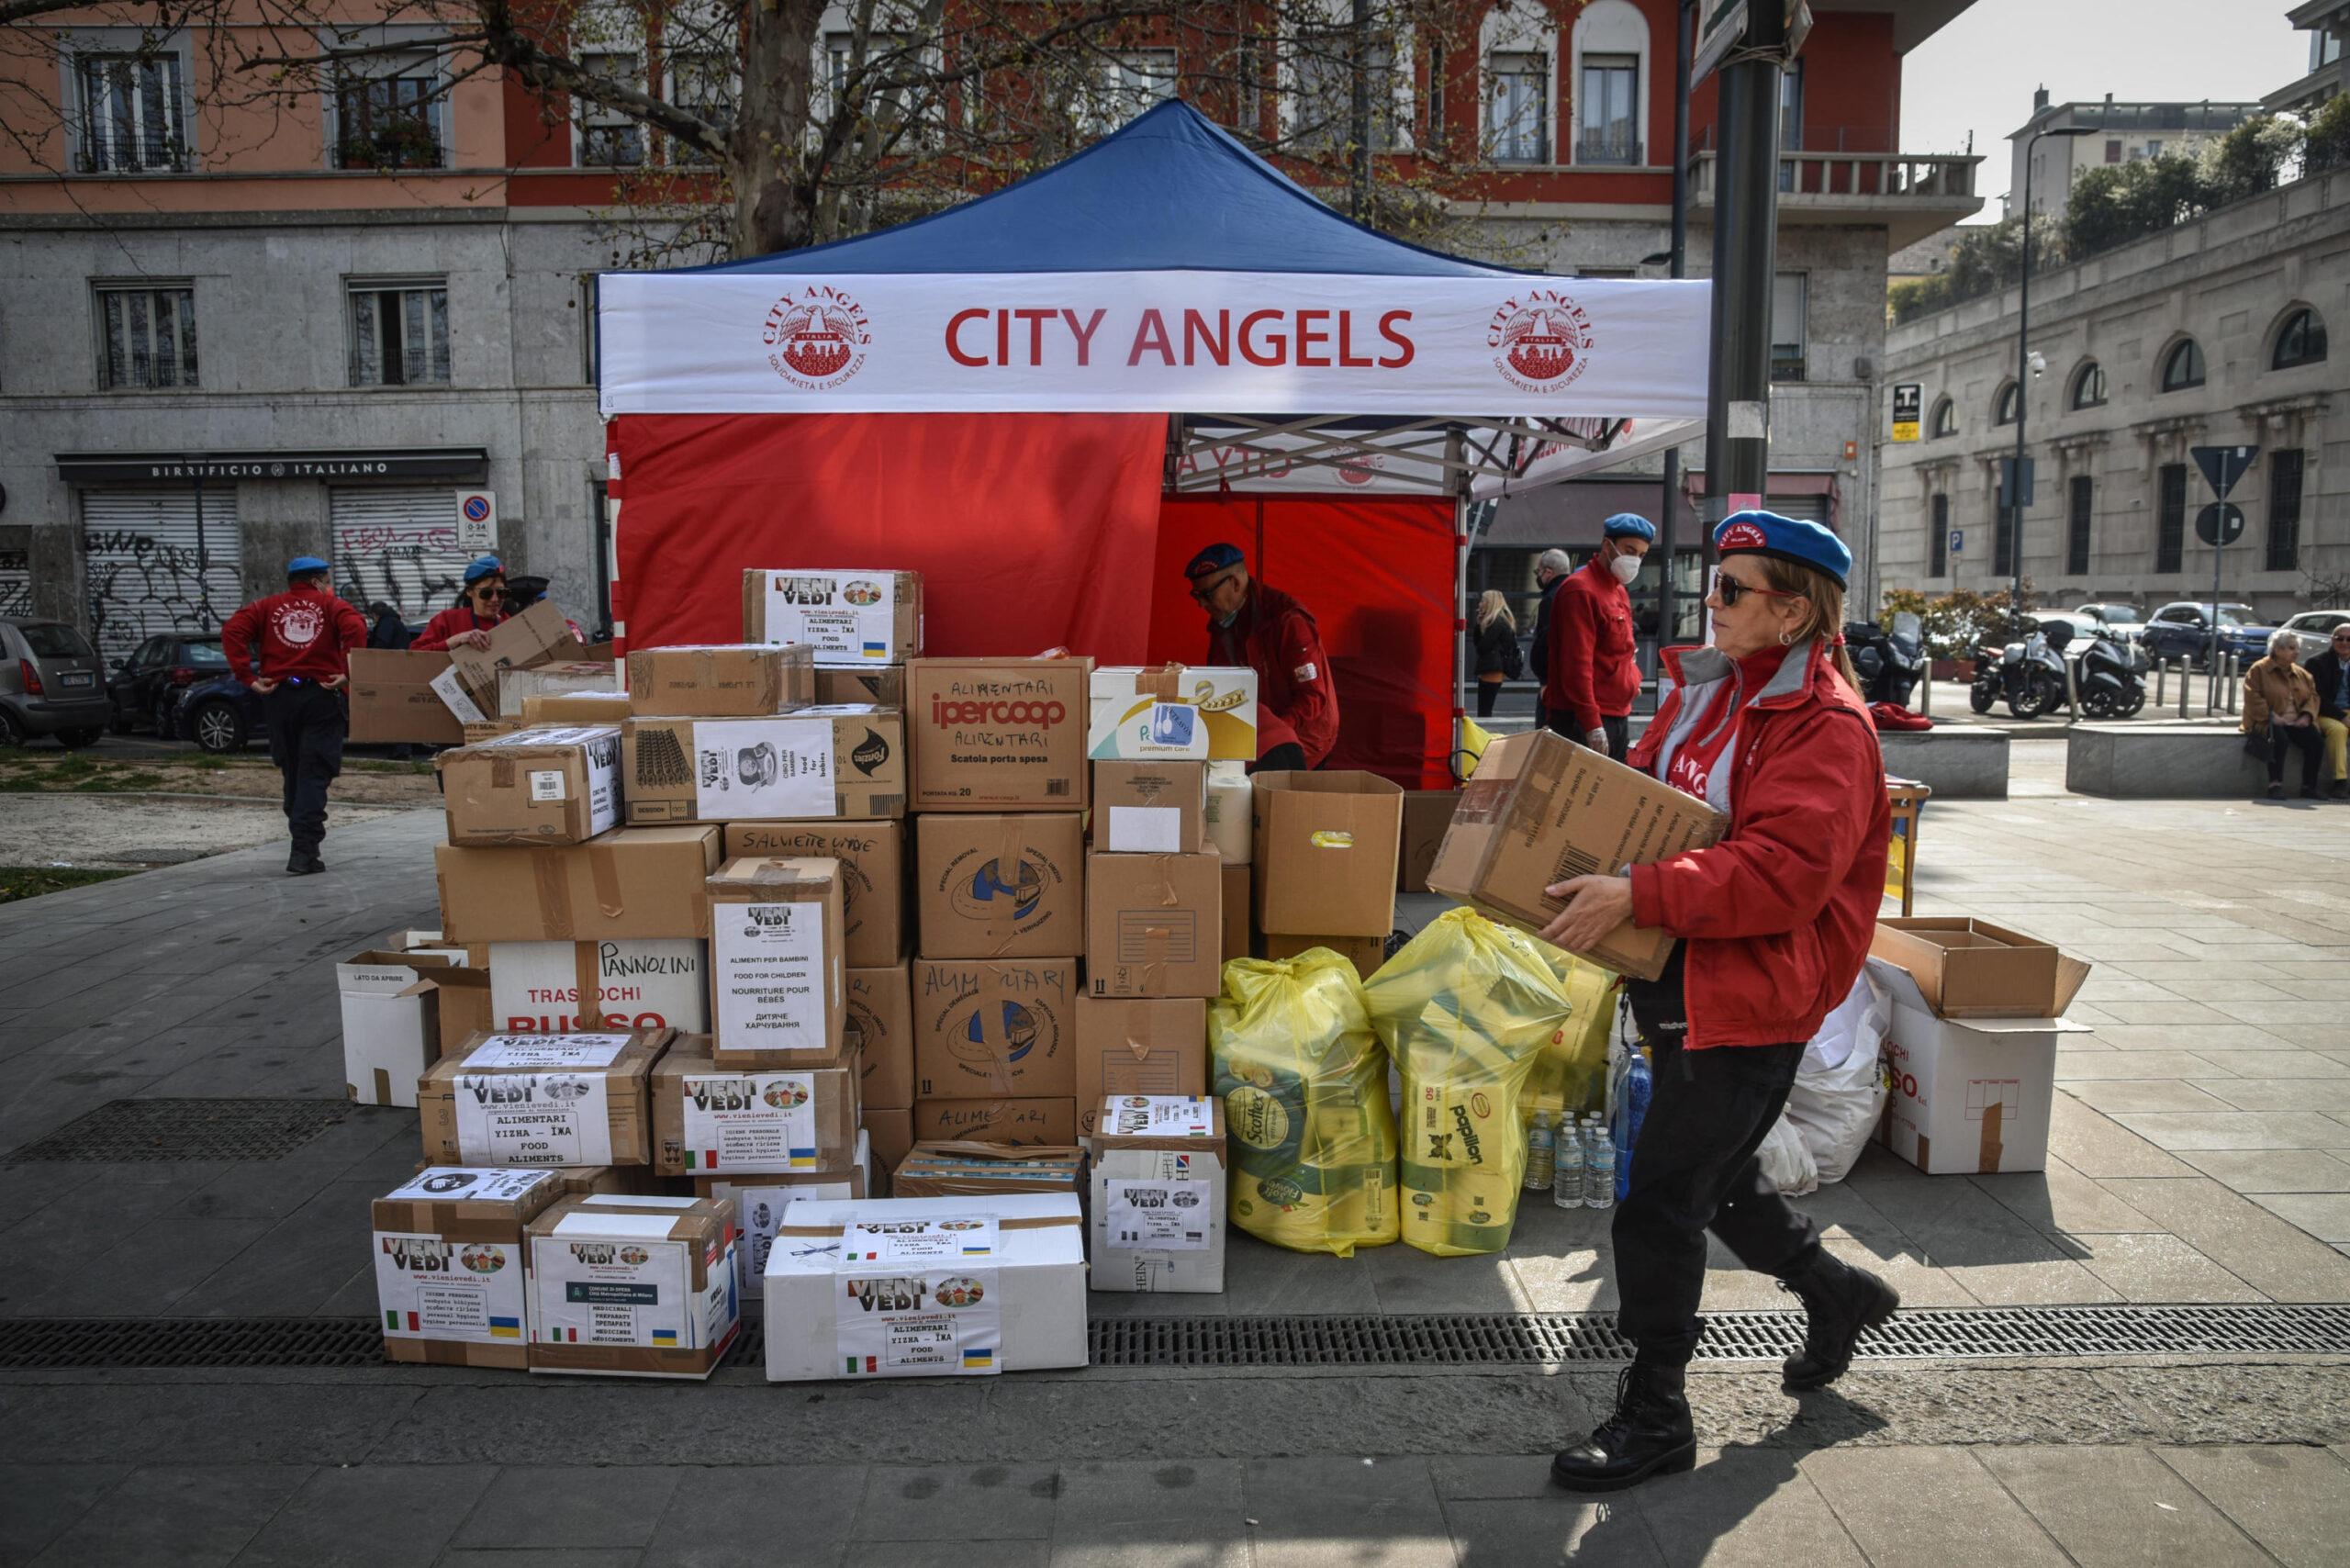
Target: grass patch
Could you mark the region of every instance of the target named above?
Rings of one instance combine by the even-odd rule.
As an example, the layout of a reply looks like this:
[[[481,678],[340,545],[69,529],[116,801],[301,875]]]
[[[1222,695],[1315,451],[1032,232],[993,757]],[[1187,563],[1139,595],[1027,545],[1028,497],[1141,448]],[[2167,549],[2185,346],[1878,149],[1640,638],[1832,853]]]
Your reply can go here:
[[[0,867],[0,903],[11,902],[64,890],[101,882],[134,873],[119,869],[92,869],[50,867]]]

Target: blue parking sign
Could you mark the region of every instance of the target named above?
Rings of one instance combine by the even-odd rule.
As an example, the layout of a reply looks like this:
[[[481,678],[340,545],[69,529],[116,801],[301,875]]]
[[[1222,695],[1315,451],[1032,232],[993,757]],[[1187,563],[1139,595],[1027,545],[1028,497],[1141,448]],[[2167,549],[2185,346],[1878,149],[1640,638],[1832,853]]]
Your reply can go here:
[[[1953,554],[1963,554],[1964,529],[1953,529],[1950,531],[1948,542],[1948,552]]]

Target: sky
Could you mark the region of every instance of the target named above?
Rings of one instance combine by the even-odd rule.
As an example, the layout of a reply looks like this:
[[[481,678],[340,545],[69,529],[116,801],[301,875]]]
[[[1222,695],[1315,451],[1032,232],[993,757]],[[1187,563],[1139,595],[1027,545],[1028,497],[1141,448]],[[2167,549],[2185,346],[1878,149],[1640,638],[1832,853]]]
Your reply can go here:
[[[2035,87],[2045,84],[2053,102],[2100,100],[2109,93],[2122,101],[2253,101],[2306,73],[2310,34],[2290,28],[2282,0],[1977,0],[1905,59],[1900,151],[1960,152],[1973,131],[1975,151],[1985,156],[1977,187],[1989,200],[1976,221],[1996,221],[2009,180],[2009,135],[2030,117]]]

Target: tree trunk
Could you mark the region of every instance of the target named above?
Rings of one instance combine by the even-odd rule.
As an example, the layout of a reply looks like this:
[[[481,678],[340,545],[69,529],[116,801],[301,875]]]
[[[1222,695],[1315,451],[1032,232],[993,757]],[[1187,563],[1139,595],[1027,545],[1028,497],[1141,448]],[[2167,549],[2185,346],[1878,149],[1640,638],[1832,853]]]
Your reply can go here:
[[[776,0],[771,6],[755,0],[743,11],[747,30],[741,97],[733,140],[733,258],[738,260],[808,245],[814,237],[815,183],[809,176],[806,155],[812,137],[814,54],[823,0]]]

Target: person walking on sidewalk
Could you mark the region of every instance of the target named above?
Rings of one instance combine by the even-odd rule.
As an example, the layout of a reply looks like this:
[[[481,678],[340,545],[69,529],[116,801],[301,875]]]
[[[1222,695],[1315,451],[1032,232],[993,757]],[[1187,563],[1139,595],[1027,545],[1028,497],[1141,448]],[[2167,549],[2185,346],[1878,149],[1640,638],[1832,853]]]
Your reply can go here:
[[[2286,792],[2283,778],[2287,749],[2295,747],[2301,752],[2300,797],[2314,800],[2322,798],[2317,787],[2322,751],[2318,689],[2311,671],[2299,666],[2299,639],[2290,632],[2279,631],[2270,636],[2268,655],[2244,672],[2241,730],[2248,736],[2265,738],[2268,799],[2282,799]]]
[[[339,771],[348,726],[348,653],[367,646],[368,627],[358,610],[330,591],[328,562],[304,554],[287,563],[287,590],[247,604],[231,615],[222,629],[223,650],[237,678],[263,698],[271,756],[282,774],[284,804],[292,843],[288,874],[313,874],[325,870],[319,853],[325,830],[327,790]]]
[[[2307,667],[2315,684],[2319,706],[2317,723],[2326,756],[2329,797],[2338,800],[2350,798],[2350,621],[2334,627],[2328,648],[2309,661]]]
[[[1496,589],[1486,589],[1480,599],[1475,614],[1475,642],[1478,718],[1491,718],[1504,683],[1523,674],[1523,655],[1517,641],[1516,623],[1505,595]]]
[[[1628,590],[1656,534],[1651,522],[1633,513],[1618,513],[1605,520],[1603,546],[1584,566],[1563,580],[1552,605],[1542,700],[1549,727],[1555,733],[1623,762],[1628,749],[1628,717],[1640,684]]]
[[[1863,1332],[1892,1316],[1899,1298],[1884,1282],[1828,1254],[1811,1221],[1786,1203],[1760,1168],[1755,1153],[1785,1107],[1807,1044],[1854,983],[1868,952],[1884,883],[1891,824],[1879,744],[1840,644],[1851,551],[1824,526],[1761,511],[1740,511],[1718,529],[1711,646],[1665,650],[1673,688],[1629,757],[1630,766],[1711,804],[1729,823],[1718,842],[1614,876],[1579,876],[1547,890],[1566,905],[1542,935],[1570,951],[1586,951],[1625,919],[1680,938],[1659,980],[1627,982],[1634,1019],[1653,1057],[1653,1091],[1611,1227],[1619,1293],[1618,1332],[1637,1348],[1610,1416],[1583,1442],[1555,1456],[1553,1479],[1573,1491],[1609,1491],[1694,1466],[1695,1442],[1684,1377],[1705,1327],[1699,1313],[1710,1230],[1749,1268],[1776,1276],[1807,1309],[1806,1344],[1782,1366],[1788,1391],[1819,1388],[1843,1374]]]
[[[1539,600],[1528,652],[1528,666],[1534,673],[1538,685],[1535,712],[1537,728],[1549,726],[1541,687],[1548,678],[1551,616],[1559,587],[1572,571],[1572,560],[1564,550],[1554,548],[1546,549],[1538,559],[1535,574]]]

